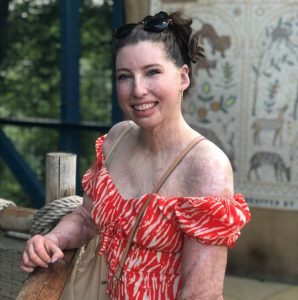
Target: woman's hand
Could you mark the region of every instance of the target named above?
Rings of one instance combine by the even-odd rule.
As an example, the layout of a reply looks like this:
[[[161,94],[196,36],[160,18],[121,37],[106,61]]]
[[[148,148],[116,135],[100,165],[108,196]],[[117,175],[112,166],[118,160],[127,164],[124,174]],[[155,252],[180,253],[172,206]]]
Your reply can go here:
[[[65,257],[62,251],[54,240],[46,236],[35,235],[27,241],[23,254],[21,264],[21,269],[25,272],[32,272],[35,267],[40,267],[47,268],[49,264],[54,262]]]

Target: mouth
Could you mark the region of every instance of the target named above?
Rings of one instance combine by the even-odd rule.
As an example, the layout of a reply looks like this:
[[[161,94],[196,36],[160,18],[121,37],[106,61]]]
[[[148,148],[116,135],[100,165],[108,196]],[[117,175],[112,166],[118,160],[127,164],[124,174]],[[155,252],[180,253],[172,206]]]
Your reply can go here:
[[[158,101],[154,102],[146,103],[142,104],[132,105],[133,108],[137,111],[144,111],[149,110],[156,106],[158,103]]]

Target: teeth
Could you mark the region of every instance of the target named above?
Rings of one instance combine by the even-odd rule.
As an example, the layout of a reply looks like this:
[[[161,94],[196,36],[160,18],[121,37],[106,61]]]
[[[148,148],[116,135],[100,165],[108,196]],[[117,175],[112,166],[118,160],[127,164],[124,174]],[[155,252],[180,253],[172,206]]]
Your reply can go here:
[[[134,108],[138,111],[144,111],[150,109],[155,106],[155,103],[153,102],[151,103],[142,104],[138,105],[134,105]]]

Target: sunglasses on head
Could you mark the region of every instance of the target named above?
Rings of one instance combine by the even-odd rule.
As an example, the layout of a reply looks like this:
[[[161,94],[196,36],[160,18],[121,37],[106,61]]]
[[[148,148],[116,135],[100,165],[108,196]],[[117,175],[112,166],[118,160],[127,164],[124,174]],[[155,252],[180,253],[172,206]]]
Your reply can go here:
[[[122,26],[115,30],[114,35],[115,39],[119,39],[127,37],[138,24],[143,24],[143,27],[145,31],[153,32],[158,33],[164,31],[172,21],[172,19],[168,17],[168,13],[162,11],[157,14],[153,16],[146,16],[141,22],[137,23],[130,23]]]

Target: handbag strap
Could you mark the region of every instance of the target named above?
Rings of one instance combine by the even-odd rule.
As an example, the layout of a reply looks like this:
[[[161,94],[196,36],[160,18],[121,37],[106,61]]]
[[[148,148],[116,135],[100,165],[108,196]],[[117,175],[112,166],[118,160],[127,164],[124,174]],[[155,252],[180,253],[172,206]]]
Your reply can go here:
[[[104,161],[105,165],[107,165],[108,160],[111,159],[113,153],[115,149],[120,142],[133,127],[134,129],[134,126],[131,121],[128,121],[128,124],[131,126],[126,126],[125,128],[120,134],[117,138],[116,140],[111,147]]]
[[[158,192],[161,187],[173,171],[186,155],[193,147],[206,138],[199,136],[201,137],[197,137],[190,142],[187,147],[183,149],[160,179],[154,189],[153,192],[143,205],[137,216],[127,241],[125,249],[121,257],[120,262],[118,268],[115,273],[116,280],[116,284],[118,282],[122,274],[125,262],[129,253],[132,243],[132,241],[138,228],[138,226],[142,217],[143,217],[144,213],[150,202],[153,197],[153,194]]]

